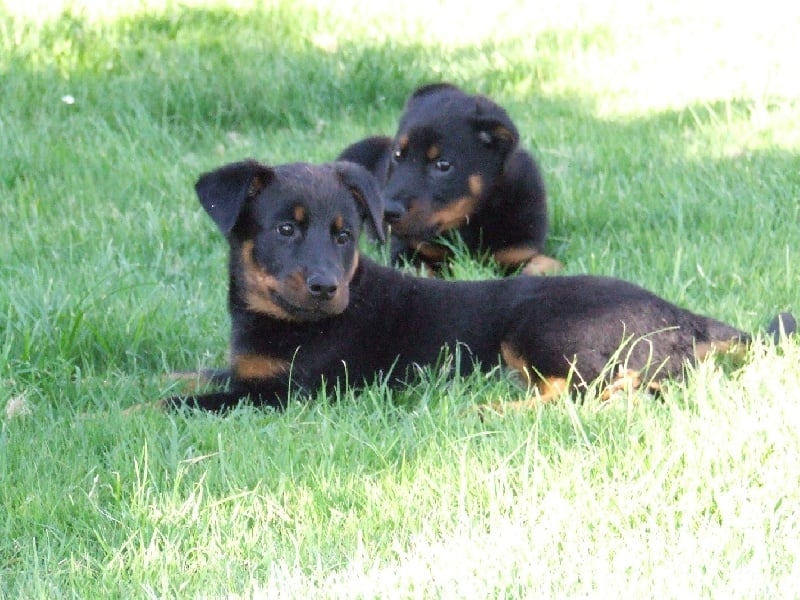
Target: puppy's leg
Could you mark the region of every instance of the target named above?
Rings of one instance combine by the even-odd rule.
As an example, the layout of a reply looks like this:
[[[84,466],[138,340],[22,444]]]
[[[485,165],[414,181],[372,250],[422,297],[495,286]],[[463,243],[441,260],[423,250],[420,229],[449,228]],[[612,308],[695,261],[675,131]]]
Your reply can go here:
[[[570,386],[568,380],[562,377],[533,377],[528,362],[505,341],[501,346],[501,356],[506,365],[514,371],[529,389],[535,389],[536,394],[524,400],[505,402],[496,402],[478,407],[478,411],[482,414],[488,410],[501,414],[510,411],[532,410],[541,405],[556,400],[569,390]]]
[[[526,263],[521,272],[522,274],[531,276],[552,275],[557,273],[563,269],[563,265],[560,261],[542,254],[538,254]]]
[[[508,247],[495,251],[493,255],[495,261],[502,267],[512,269],[522,267],[521,274],[534,276],[554,274],[560,271],[563,267],[562,263],[555,259],[539,253],[538,249],[529,245]]]

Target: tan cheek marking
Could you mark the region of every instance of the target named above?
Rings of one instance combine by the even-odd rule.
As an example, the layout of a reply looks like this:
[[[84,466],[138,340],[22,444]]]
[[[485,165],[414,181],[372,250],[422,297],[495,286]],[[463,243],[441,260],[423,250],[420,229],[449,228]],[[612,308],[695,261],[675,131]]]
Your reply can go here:
[[[235,376],[240,379],[259,380],[265,380],[270,379],[287,372],[289,368],[289,364],[287,361],[264,355],[250,354],[241,354],[234,357],[232,365]]]
[[[473,197],[463,197],[432,213],[430,220],[430,225],[438,227],[440,233],[444,231],[462,226],[469,221],[469,216],[473,213],[477,203],[477,199]]]
[[[280,286],[280,282],[255,264],[253,257],[254,244],[252,240],[247,240],[242,245],[241,257],[245,285],[244,298],[249,310],[285,320],[293,320],[293,317],[271,300],[270,295],[272,291],[277,291]]]
[[[468,183],[470,192],[472,196],[476,197],[480,196],[483,190],[483,181],[481,175],[477,174],[472,174],[468,179]]]
[[[439,146],[433,143],[428,149],[426,153],[428,160],[434,160],[438,158],[441,154],[441,150]]]
[[[353,278],[357,269],[359,264],[360,256],[358,252],[355,252],[353,260],[353,264],[347,276],[347,285],[349,285]]]

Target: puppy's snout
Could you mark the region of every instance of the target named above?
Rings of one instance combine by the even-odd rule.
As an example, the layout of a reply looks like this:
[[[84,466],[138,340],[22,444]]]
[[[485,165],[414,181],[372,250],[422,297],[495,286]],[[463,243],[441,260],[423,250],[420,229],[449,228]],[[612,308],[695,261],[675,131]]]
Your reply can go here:
[[[339,284],[338,279],[331,275],[319,274],[313,274],[307,278],[307,287],[310,294],[313,298],[320,300],[329,300],[335,296]]]
[[[391,199],[386,201],[384,209],[384,220],[390,224],[397,222],[406,214],[407,210],[400,202]]]

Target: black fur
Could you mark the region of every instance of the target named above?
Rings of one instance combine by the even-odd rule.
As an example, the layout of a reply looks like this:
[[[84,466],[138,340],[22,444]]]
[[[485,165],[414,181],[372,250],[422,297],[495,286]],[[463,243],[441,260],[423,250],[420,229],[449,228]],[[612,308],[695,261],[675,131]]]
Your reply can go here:
[[[231,382],[228,390],[168,399],[169,406],[189,405],[215,411],[230,407],[245,398],[256,404],[283,407],[291,390],[309,392],[344,381],[357,385],[383,375],[394,381],[407,379],[415,365],[435,364],[444,348],[460,346],[467,357],[458,367],[463,370],[495,367],[501,355],[512,366],[531,372],[534,385],[541,378],[570,378],[576,387],[601,376],[610,361],[656,379],[680,374],[684,363],[694,359],[697,344],[749,339],[745,333],[724,323],[683,310],[639,287],[616,279],[587,276],[534,278],[525,277],[476,282],[453,282],[411,276],[379,265],[357,254],[357,237],[365,219],[380,231],[381,200],[376,181],[363,167],[349,163],[322,165],[291,164],[272,168],[253,162],[231,164],[201,176],[196,187],[201,203],[225,235],[230,246]],[[797,326],[787,316],[783,322],[787,330]]]
[[[391,226],[394,257],[412,257],[438,270],[447,257],[445,247],[434,243],[438,236],[449,230],[457,230],[472,253],[492,253],[502,266],[511,269],[523,266],[543,251],[548,228],[547,201],[545,186],[538,167],[531,155],[518,147],[519,135],[516,127],[504,109],[483,95],[468,95],[454,85],[439,83],[421,87],[409,97],[395,137],[373,136],[355,143],[344,150],[338,159],[357,162],[371,171],[380,181],[386,204],[386,219]]]

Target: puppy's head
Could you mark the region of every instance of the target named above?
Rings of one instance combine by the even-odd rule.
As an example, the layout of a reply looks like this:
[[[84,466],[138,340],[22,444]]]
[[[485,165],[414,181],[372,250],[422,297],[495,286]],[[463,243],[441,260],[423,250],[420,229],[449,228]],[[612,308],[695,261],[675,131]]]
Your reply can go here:
[[[431,239],[447,230],[462,227],[479,208],[486,194],[502,176],[506,159],[518,144],[519,134],[505,110],[484,96],[467,94],[450,84],[432,84],[418,89],[408,101],[393,143],[392,156],[384,189],[386,219],[395,235],[412,245]]]
[[[200,202],[230,243],[230,307],[289,321],[314,321],[342,313],[349,304],[349,285],[358,265],[358,237],[365,221],[381,236],[382,203],[376,180],[366,170],[355,164],[342,162],[325,165],[293,164],[269,167],[254,161],[246,161],[227,165],[201,176],[195,186]]]

